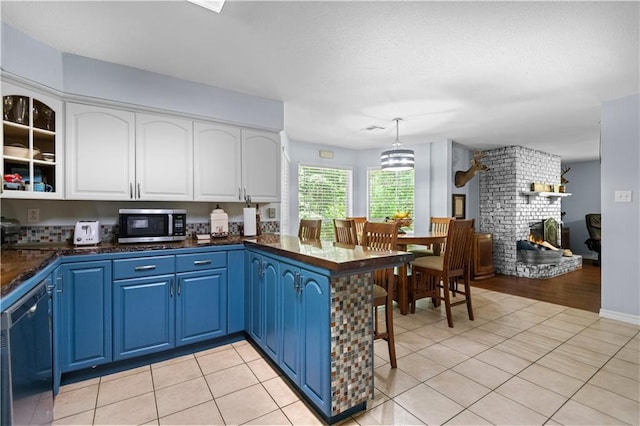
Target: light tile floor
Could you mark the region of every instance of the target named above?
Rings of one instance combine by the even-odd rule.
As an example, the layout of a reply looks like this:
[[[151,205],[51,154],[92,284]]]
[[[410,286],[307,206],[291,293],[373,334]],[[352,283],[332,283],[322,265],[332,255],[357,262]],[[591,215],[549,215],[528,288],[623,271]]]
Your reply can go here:
[[[472,289],[476,321],[468,321],[465,306],[454,307],[454,329],[449,329],[442,311],[421,300],[416,314],[404,316],[394,312],[398,368],[391,370],[385,341],[375,342],[375,398],[368,402],[367,410],[345,420],[344,425],[404,424],[501,425],[534,424],[567,425],[640,424],[640,327],[600,318],[594,313],[476,288]],[[244,341],[190,355],[62,387],[54,406],[55,424],[116,424],[120,425],[147,424],[263,424],[323,424],[248,342]]]

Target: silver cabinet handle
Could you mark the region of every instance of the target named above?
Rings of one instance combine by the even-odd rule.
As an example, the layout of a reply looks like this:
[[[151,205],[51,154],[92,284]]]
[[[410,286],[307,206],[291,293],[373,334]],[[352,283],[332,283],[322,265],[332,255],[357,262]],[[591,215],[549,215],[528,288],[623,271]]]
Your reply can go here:
[[[137,188],[137,192],[138,192],[137,197],[139,200],[141,191],[140,188],[140,184],[138,181]]]
[[[136,271],[141,271],[152,270],[156,269],[156,265],[146,265],[142,266],[138,266],[133,269]]]
[[[57,282],[60,284],[57,287],[56,292],[59,293],[63,293],[63,284],[64,282],[62,276],[58,276],[57,278]]]
[[[196,260],[192,263],[195,265],[202,265],[211,264],[212,262],[210,259],[208,260]]]
[[[183,280],[178,280],[177,289],[177,295],[180,296],[181,292],[181,281]]]
[[[238,187],[238,200],[242,200],[242,192],[240,187]]]
[[[133,184],[134,183],[130,182],[130,199],[133,199],[134,195],[133,190]]]
[[[174,283],[172,278],[170,281],[170,297],[173,297],[174,289]]]

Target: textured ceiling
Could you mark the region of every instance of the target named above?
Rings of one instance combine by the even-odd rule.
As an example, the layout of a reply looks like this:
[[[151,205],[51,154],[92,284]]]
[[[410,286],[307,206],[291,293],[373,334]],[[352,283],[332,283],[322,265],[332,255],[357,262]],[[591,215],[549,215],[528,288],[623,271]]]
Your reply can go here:
[[[79,1],[57,2],[1,1],[2,21],[58,50],[283,101],[285,106],[285,130],[293,140],[360,149],[389,147],[395,138],[394,117],[401,117],[400,140],[407,145],[450,139],[478,150],[518,144],[562,156],[563,161],[598,159],[600,102],[639,92],[639,2],[521,2],[287,1],[265,2],[228,1],[219,15],[184,1]],[[367,132],[364,128],[374,125],[386,128]]]

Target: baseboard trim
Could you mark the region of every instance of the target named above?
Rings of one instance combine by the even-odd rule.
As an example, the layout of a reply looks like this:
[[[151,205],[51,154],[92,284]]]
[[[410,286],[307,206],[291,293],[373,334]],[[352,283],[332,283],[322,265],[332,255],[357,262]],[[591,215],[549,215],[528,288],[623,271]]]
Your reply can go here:
[[[635,325],[640,325],[640,316],[627,314],[603,309],[600,309],[599,316],[604,318],[621,321]]]

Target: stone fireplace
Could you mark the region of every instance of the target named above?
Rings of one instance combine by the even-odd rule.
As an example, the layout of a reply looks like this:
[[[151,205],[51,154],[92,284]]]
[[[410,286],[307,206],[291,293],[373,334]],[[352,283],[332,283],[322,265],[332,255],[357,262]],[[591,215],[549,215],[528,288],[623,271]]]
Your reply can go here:
[[[483,161],[491,170],[480,174],[480,218],[479,229],[483,232],[492,232],[494,242],[494,266],[497,273],[533,278],[547,278],[563,274],[582,267],[582,256],[561,257],[552,263],[533,264],[522,262],[517,253],[517,241],[528,240],[533,227],[544,236],[546,223],[555,222],[556,226],[553,232],[547,224],[547,233],[555,232],[554,246],[560,247],[561,211],[561,196],[545,196],[537,194],[528,194],[532,183],[560,184],[561,161],[559,156],[518,146],[512,146],[487,151]],[[541,223],[542,231],[538,230]]]

